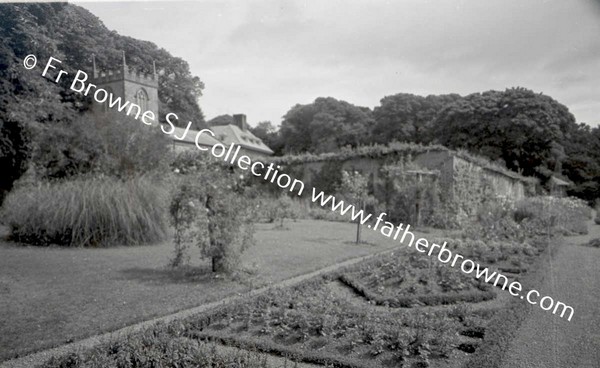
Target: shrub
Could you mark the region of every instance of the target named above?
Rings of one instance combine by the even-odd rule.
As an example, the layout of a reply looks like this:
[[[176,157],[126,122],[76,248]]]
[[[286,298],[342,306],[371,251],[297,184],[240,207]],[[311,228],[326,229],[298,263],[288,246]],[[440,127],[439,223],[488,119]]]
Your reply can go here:
[[[600,238],[596,238],[589,241],[586,245],[591,247],[600,248]]]
[[[284,228],[284,219],[296,220],[303,217],[308,217],[307,211],[298,200],[294,200],[285,194],[281,194],[279,197],[263,195],[253,200],[254,204],[253,205],[256,210],[255,221],[265,221],[269,223],[274,223],[275,221],[279,221],[278,228]]]
[[[196,153],[184,153],[174,164],[178,172],[184,173],[172,197],[170,208],[171,222],[175,229],[174,237],[175,255],[170,266],[180,266],[186,258],[186,250],[192,245],[199,246],[202,256],[211,259],[213,272],[229,272],[234,270],[239,263],[242,252],[253,243],[253,229],[251,207],[244,196],[243,176],[238,177],[224,164],[208,158],[200,156]]]
[[[219,352],[215,345],[198,341],[185,336],[184,329],[162,324],[159,324],[146,331],[125,337],[120,337],[109,342],[83,352],[74,352],[60,356],[52,357],[39,367],[44,368],[68,368],[85,367],[94,368],[117,367],[228,367],[265,368],[270,366],[259,353],[229,350],[225,352]]]
[[[275,213],[276,217],[279,221],[278,227],[284,229],[284,221],[287,217],[287,219],[296,220],[300,215],[300,211],[298,207],[298,202],[293,200],[287,194],[281,194],[274,203],[276,209]]]
[[[309,208],[309,217],[316,220],[322,220],[336,222],[350,222],[350,217],[342,215],[336,211],[332,211],[329,209],[323,208],[317,205],[314,205]]]
[[[514,218],[515,208],[513,203],[507,200],[500,198],[489,200],[478,209],[474,225],[466,227],[462,234],[467,238],[476,239],[482,239],[486,241],[497,240],[503,241],[506,240],[523,240],[526,236],[518,222]]]
[[[6,223],[11,229],[11,238],[16,241],[37,245],[90,246],[133,245],[159,241],[164,238],[166,230],[165,208],[167,193],[163,188],[152,183],[150,179],[144,177],[122,181],[114,178],[101,177],[97,178],[81,178],[73,180],[25,186],[13,190],[6,199],[3,208],[3,214]]]
[[[40,179],[59,179],[91,173],[127,178],[166,168],[168,160],[164,158],[170,157],[169,140],[156,126],[146,126],[132,117],[113,112],[100,116],[84,115],[72,122],[57,123],[50,128],[41,129],[37,132],[32,154],[32,159],[35,169],[35,176]]]
[[[591,209],[584,201],[574,198],[559,198],[548,196],[526,198],[517,203],[514,218],[522,224],[527,232],[534,235],[539,234],[553,233],[566,234],[588,234],[587,222],[591,217]]]

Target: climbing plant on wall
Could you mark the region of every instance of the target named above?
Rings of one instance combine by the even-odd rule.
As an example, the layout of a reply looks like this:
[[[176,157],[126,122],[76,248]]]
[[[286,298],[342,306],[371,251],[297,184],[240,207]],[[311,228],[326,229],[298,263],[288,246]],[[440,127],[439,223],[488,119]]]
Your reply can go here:
[[[424,225],[430,225],[435,218],[436,212],[440,207],[441,202],[440,195],[440,189],[438,181],[439,176],[439,172],[425,169],[412,162],[410,156],[392,165],[387,165],[382,168],[382,175],[384,179],[380,189],[386,192],[386,211],[393,220],[411,223],[415,226]]]

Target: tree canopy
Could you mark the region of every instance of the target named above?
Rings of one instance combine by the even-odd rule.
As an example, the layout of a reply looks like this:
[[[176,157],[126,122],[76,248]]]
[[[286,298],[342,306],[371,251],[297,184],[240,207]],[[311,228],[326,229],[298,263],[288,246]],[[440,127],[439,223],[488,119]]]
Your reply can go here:
[[[283,149],[283,145],[279,131],[270,121],[264,121],[258,123],[255,128],[250,128],[251,132],[257,137],[263,141],[267,146],[273,150],[275,155],[280,155]]]
[[[285,115],[280,129],[281,139],[286,152],[330,152],[345,146],[355,147],[369,142],[369,130],[374,121],[368,108],[357,107],[347,102],[329,97],[325,98],[318,98],[312,103],[304,105],[297,104]]]
[[[425,143],[431,140],[430,132],[432,123],[441,109],[447,105],[460,99],[460,96],[456,94],[444,95],[430,95],[426,97],[404,93],[384,97],[380,102],[380,106],[375,107],[373,115],[374,115],[375,123],[371,132],[373,141],[377,143],[386,143],[394,140],[421,143]]]
[[[433,124],[432,135],[435,141],[450,148],[461,148],[487,157],[493,160],[502,160],[510,169],[522,172],[526,175],[536,175],[546,178],[561,171],[561,165],[565,158],[564,144],[570,137],[570,133],[575,125],[575,119],[565,106],[548,96],[522,88],[512,88],[505,91],[490,91],[482,93],[474,93],[449,104],[439,112]]]
[[[90,101],[69,89],[67,82],[59,85],[40,76],[43,68],[50,55],[63,61],[61,67],[72,75],[79,69],[89,72],[92,66],[92,55],[95,55],[97,64],[100,70],[116,69],[122,62],[122,51],[126,54],[128,66],[147,73],[153,71],[153,60],[159,73],[159,116],[162,121],[168,112],[177,113],[181,126],[186,126],[189,121],[195,122],[197,128],[205,126],[204,117],[197,101],[204,86],[199,78],[191,74],[187,62],[171,55],[151,42],[142,41],[120,35],[116,32],[108,30],[98,18],[83,8],[67,3],[24,3],[18,4],[0,4],[0,76],[0,150],[3,154],[2,162],[7,174],[1,184],[0,193],[10,189],[14,180],[22,174],[32,151],[36,149],[41,135],[61,124],[57,129],[64,129],[64,124],[75,121],[79,114],[89,109]],[[27,54],[37,55],[38,65],[34,70],[26,70],[21,63]]]
[[[388,144],[394,141],[425,144],[436,143],[455,149],[463,149],[499,162],[508,168],[526,175],[540,178],[544,185],[552,176],[565,176],[574,183],[568,192],[590,201],[600,197],[600,128],[593,129],[585,124],[577,125],[568,108],[551,97],[525,88],[518,87],[499,91],[494,90],[462,96],[456,94],[421,96],[404,93],[383,97],[373,111],[331,98],[318,98],[311,104],[293,106],[285,116],[278,135],[282,153],[318,153],[339,151],[342,147],[372,144]],[[258,134],[266,135],[258,129]],[[270,132],[273,137],[278,132]]]

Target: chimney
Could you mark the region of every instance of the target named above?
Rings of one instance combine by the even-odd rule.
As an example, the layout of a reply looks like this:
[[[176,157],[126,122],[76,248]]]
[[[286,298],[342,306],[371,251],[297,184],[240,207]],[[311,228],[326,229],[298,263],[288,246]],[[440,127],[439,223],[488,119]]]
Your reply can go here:
[[[246,120],[246,115],[244,114],[234,114],[233,117],[233,124],[239,127],[241,130],[246,131],[248,128]]]

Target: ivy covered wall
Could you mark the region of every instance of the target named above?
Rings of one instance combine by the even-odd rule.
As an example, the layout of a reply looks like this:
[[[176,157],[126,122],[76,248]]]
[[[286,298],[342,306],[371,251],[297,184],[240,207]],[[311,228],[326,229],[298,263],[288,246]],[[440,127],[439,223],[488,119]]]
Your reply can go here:
[[[369,190],[379,203],[379,210],[384,211],[397,221],[416,222],[420,224],[446,227],[457,226],[465,219],[476,214],[481,205],[499,197],[511,200],[523,199],[532,190],[534,182],[517,174],[490,164],[482,164],[470,156],[443,148],[417,149],[411,146],[406,149],[390,150],[377,155],[369,154],[358,155],[345,152],[338,155],[311,156],[305,160],[295,157],[286,161],[285,156],[277,160],[287,173],[301,180],[309,187],[314,187],[329,194],[335,194],[340,184],[342,171],[357,171],[369,178]]]

